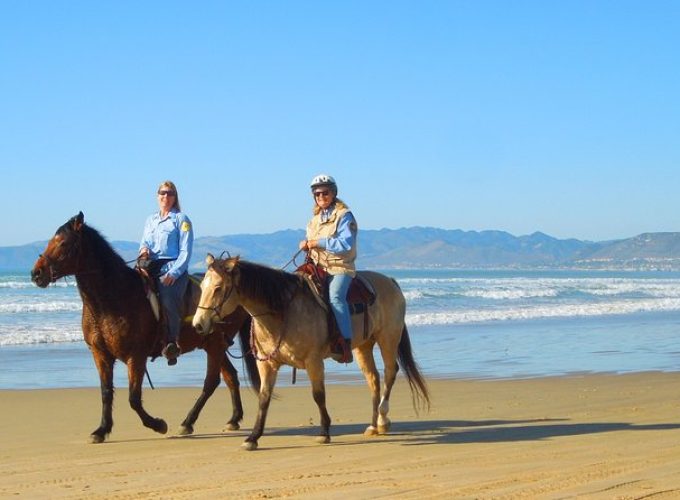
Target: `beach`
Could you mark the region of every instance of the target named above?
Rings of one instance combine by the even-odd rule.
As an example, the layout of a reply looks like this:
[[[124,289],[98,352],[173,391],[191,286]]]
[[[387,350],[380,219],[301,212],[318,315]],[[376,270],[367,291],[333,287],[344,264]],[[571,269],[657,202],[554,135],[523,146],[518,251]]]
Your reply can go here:
[[[330,445],[317,444],[319,417],[304,370],[293,385],[289,366],[281,370],[259,450],[248,452],[239,447],[255,422],[257,399],[245,380],[238,344],[229,351],[241,377],[245,416],[240,431],[222,431],[232,412],[228,393],[223,383],[208,402],[189,437],[177,437],[177,429],[198,396],[205,374],[205,354],[199,350],[183,355],[175,368],[161,360],[150,363],[142,397],[148,413],[166,420],[170,431],[162,436],[144,427],[128,405],[126,367],[117,362],[115,376],[114,430],[104,444],[88,444],[89,434],[99,425],[101,408],[98,376],[80,330],[81,301],[74,283],[66,281],[44,290],[36,288],[25,275],[4,274],[0,284],[0,498],[331,498],[677,498],[680,490],[680,273],[657,273],[405,270],[394,272],[407,298],[407,323],[415,357],[431,389],[432,410],[415,412],[403,373],[399,375],[391,400],[392,429],[384,436],[364,437],[371,414],[369,393],[356,364],[326,363],[327,401],[332,422]]]
[[[506,380],[431,379],[432,410],[416,414],[405,379],[399,376],[391,401],[392,428],[388,434],[375,437],[362,436],[370,415],[370,399],[365,385],[332,384],[327,387],[328,408],[333,420],[330,445],[316,444],[319,417],[308,386],[278,387],[258,451],[248,452],[239,447],[254,422],[257,398],[251,390],[244,391],[245,418],[241,430],[221,432],[231,410],[223,388],[209,401],[191,437],[176,437],[177,428],[198,394],[197,387],[145,389],[144,404],[151,414],[165,418],[171,430],[163,436],[143,427],[127,403],[127,390],[117,389],[113,431],[105,444],[88,444],[88,435],[99,423],[100,406],[98,388],[73,388],[0,391],[2,447],[0,454],[0,497],[41,498],[592,498],[676,498],[680,493],[680,373],[649,372],[626,374],[593,374]]]

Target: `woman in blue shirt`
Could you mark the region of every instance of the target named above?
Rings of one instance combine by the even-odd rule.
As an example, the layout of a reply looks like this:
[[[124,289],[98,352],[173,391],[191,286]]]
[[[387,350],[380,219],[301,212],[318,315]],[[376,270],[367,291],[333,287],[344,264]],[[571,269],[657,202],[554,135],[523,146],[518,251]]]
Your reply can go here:
[[[342,342],[332,346],[331,351],[334,359],[342,363],[351,362],[353,358],[351,349],[353,332],[350,312],[346,296],[353,277],[356,275],[355,262],[357,254],[356,243],[358,228],[355,218],[347,205],[337,197],[338,190],[335,179],[331,175],[321,174],[313,178],[310,187],[314,201],[313,216],[307,225],[306,239],[300,242],[299,248],[308,252],[312,261],[329,273],[329,302],[342,336]]]
[[[168,360],[168,365],[174,365],[180,352],[178,338],[181,326],[181,311],[183,298],[188,284],[188,267],[191,256],[194,236],[191,221],[181,210],[177,188],[172,181],[165,181],[158,187],[157,196],[159,211],[149,216],[146,221],[139,251],[139,261],[147,261],[147,267],[151,275],[158,280],[159,297],[165,318],[166,330],[166,344],[162,353]]]

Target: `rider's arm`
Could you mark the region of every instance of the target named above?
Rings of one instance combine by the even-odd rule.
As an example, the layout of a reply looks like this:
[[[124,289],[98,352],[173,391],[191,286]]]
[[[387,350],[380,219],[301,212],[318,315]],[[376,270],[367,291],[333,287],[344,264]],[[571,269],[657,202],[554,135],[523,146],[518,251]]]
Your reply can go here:
[[[177,225],[179,232],[179,244],[178,242],[179,251],[177,259],[173,261],[171,266],[167,273],[170,276],[174,279],[176,279],[187,271],[192,251],[194,237],[192,224],[187,216],[181,213],[177,220]]]
[[[346,212],[338,223],[338,227],[335,235],[327,238],[319,238],[316,242],[316,246],[324,249],[331,253],[341,253],[346,252],[353,248],[356,242],[357,228],[356,222],[351,212]]]

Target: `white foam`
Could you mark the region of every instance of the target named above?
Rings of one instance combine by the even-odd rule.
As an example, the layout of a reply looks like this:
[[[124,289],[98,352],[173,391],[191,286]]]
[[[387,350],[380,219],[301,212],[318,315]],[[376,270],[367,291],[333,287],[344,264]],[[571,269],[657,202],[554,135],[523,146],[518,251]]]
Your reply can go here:
[[[37,288],[37,286],[29,280],[15,279],[11,279],[9,280],[4,280],[0,281],[0,289],[28,289]],[[64,288],[73,287],[77,286],[75,282],[71,281],[60,280],[50,285],[50,287]]]
[[[82,331],[79,324],[67,325],[55,326],[18,325],[12,326],[4,325],[0,325],[0,346],[69,342],[79,341],[83,339]]]
[[[419,299],[423,297],[453,295],[498,301],[511,300],[522,300],[536,298],[547,298],[578,294],[590,295],[594,297],[636,295],[659,298],[672,297],[680,297],[680,280],[674,279],[659,280],[618,278],[510,278],[464,279],[403,279],[403,286],[407,300],[411,297]]]
[[[411,290],[407,291],[403,291],[404,298],[408,301],[414,301],[425,298],[424,297],[424,293],[420,290]]]
[[[82,302],[56,301],[51,301],[49,302],[35,302],[31,303],[23,302],[15,302],[0,304],[0,313],[7,313],[11,314],[22,313],[38,313],[61,312],[67,312],[82,311]]]
[[[497,300],[512,300],[547,297],[554,297],[559,294],[559,290],[555,289],[531,288],[499,288],[497,289],[475,289],[467,291],[461,293],[462,296]]]
[[[407,314],[406,321],[408,325],[438,325],[487,322],[494,321],[527,320],[545,318],[598,316],[632,314],[642,312],[657,312],[680,311],[680,298],[667,298],[665,299],[627,300],[596,303],[558,304],[552,305],[488,309],[474,309],[455,311],[412,313]]]

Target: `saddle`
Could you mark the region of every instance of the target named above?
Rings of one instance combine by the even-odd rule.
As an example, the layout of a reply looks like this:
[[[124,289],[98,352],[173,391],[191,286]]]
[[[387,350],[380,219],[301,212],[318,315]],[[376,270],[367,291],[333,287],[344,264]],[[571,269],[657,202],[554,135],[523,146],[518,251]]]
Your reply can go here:
[[[135,269],[141,278],[144,286],[144,290],[152,308],[156,320],[160,321],[160,302],[158,296],[158,282],[150,273],[147,266],[141,266],[139,262]]]
[[[325,309],[328,317],[329,333],[331,343],[335,343],[339,340],[340,334],[336,321],[329,304],[328,281],[328,273],[322,268],[310,261],[308,261],[296,268],[296,273],[305,278],[319,304]],[[364,313],[363,330],[363,338],[367,339],[368,329],[368,307],[376,301],[376,293],[374,287],[359,271],[351,282],[347,295],[347,300],[351,315]]]
[[[153,261],[145,259],[138,259],[135,269],[142,280],[145,293],[157,322],[158,327],[151,354],[152,361],[159,357],[166,344],[166,319],[161,308],[160,302],[158,277],[161,267],[168,260],[160,259]],[[191,286],[188,286],[184,296],[182,308],[184,312],[191,310]],[[193,317],[184,317],[183,322],[191,321]],[[194,280],[198,278],[189,275],[190,280]]]

